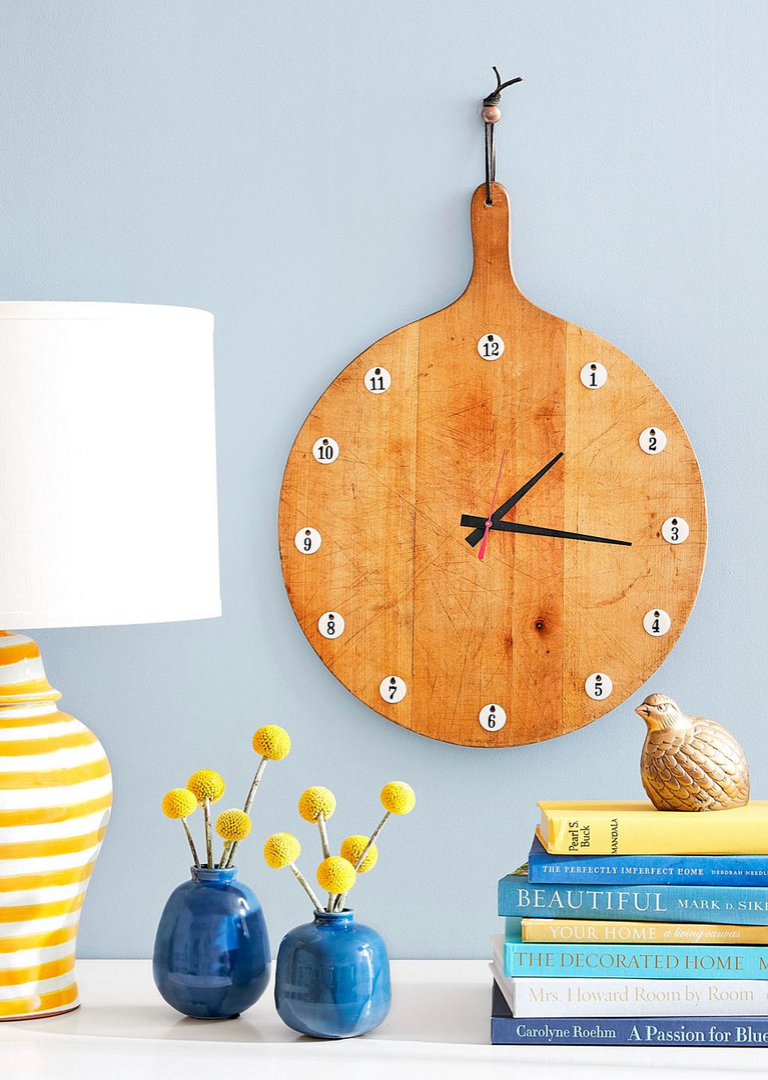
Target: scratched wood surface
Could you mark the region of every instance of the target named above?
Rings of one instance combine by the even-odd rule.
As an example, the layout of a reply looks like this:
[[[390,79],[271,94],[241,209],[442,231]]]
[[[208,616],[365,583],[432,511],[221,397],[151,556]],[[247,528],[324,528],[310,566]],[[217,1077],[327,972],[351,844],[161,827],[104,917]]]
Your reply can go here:
[[[490,207],[481,187],[471,200],[475,266],[466,292],[452,305],[381,339],[344,369],[311,410],[290,452],[281,492],[279,532],[282,567],[290,602],[306,636],[328,668],[360,700],[392,721],[429,737],[470,746],[508,746],[549,739],[581,727],[619,705],[651,675],[672,648],[693,608],[707,549],[705,499],[697,462],[682,425],[661,392],[633,361],[604,340],[533,305],[518,291],[509,262],[509,211],[506,191],[496,183]],[[484,559],[465,540],[471,529],[459,525],[463,513],[486,518],[503,455],[498,505],[562,451],[563,456],[510,512],[504,520],[630,541],[631,547],[491,530]],[[661,536],[661,523],[675,515],[688,521],[691,536],[681,545],[668,544]],[[660,638],[644,632],[643,615],[659,607],[671,615],[671,629]],[[637,438],[649,426],[665,431],[667,448],[656,456],[643,453]],[[601,389],[588,390],[579,379],[584,364],[603,363],[609,378]],[[588,697],[584,682],[594,672],[610,676],[614,691],[601,701]],[[489,332],[506,343],[502,358],[491,362],[480,357],[476,343]],[[378,691],[382,680],[394,675],[404,680],[408,691],[398,703],[385,702]],[[385,394],[371,394],[363,378],[376,365],[387,369],[393,381]],[[318,620],[326,612],[340,613],[346,622],[343,634],[326,640],[319,632]],[[480,709],[492,703],[506,710],[506,725],[490,732],[479,723]],[[341,447],[336,461],[322,465],[313,456],[314,441],[330,436]],[[304,528],[318,529],[323,543],[312,555],[298,551],[293,537]]]

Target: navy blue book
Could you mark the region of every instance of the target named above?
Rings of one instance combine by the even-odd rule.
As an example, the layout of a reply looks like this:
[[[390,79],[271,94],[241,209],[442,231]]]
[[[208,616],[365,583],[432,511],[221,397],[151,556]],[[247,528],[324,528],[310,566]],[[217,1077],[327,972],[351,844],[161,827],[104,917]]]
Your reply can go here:
[[[501,1045],[610,1045],[614,1046],[705,1045],[755,1047],[768,1047],[768,1017],[741,1017],[735,1016],[634,1018],[636,1017],[529,1019],[514,1018],[502,993],[494,980],[493,987],[491,1027],[491,1043]]]
[[[690,884],[742,887],[753,886],[768,886],[768,855],[635,855],[631,856],[609,855],[550,855],[535,835],[528,859],[528,879],[530,883],[620,885],[653,883],[665,885]]]

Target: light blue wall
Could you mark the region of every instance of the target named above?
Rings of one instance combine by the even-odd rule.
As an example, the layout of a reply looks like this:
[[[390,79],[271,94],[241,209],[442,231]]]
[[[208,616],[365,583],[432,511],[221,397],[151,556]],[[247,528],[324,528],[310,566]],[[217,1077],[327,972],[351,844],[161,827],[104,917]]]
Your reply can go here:
[[[288,448],[309,407],[347,361],[380,335],[443,305],[461,292],[470,268],[467,199],[482,175],[482,132],[476,101],[492,87],[491,64],[526,81],[509,92],[499,133],[499,177],[510,189],[514,211],[514,259],[521,286],[537,304],[597,331],[633,356],[672,400],[698,451],[709,497],[712,539],[702,595],[683,639],[651,686],[672,692],[684,705],[734,726],[750,754],[755,795],[767,795],[765,554],[768,525],[766,301],[768,174],[766,147],[768,6],[760,1],[518,0],[490,5],[471,0],[294,3],[197,0],[7,0],[0,8],[0,297],[120,300],[201,306],[215,312],[224,618],[195,624],[39,632],[51,680],[65,691],[64,706],[98,730],[111,755],[117,788],[114,818],[86,906],[82,956],[147,956],[164,897],[187,872],[182,831],[159,815],[159,797],[200,765],[221,769],[238,804],[250,777],[252,729],[268,719],[283,723],[294,736],[295,753],[268,772],[256,806],[255,838],[242,851],[242,871],[263,899],[275,942],[309,910],[295,881],[264,868],[259,849],[269,831],[295,828],[307,846],[306,871],[316,861],[315,838],[295,814],[295,798],[309,783],[327,783],[340,797],[333,838],[373,828],[383,781],[407,778],[420,795],[417,814],[386,827],[379,870],[358,885],[357,907],[388,938],[395,956],[483,956],[495,929],[494,882],[525,857],[540,797],[640,797],[637,762],[644,731],[629,703],[587,729],[554,742],[491,753],[433,743],[395,727],[355,701],[320,664],[298,628],[283,592],[274,534],[279,484]]]

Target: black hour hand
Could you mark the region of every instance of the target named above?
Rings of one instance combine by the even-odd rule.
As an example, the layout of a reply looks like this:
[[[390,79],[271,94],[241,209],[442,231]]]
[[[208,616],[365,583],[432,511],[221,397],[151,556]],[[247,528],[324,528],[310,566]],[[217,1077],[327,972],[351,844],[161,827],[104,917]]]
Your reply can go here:
[[[560,452],[528,481],[494,511],[491,517],[494,523],[504,517],[543,477],[563,456],[563,452]],[[474,547],[481,541],[485,530],[485,520],[483,520],[482,527],[473,530],[466,538],[467,543]]]

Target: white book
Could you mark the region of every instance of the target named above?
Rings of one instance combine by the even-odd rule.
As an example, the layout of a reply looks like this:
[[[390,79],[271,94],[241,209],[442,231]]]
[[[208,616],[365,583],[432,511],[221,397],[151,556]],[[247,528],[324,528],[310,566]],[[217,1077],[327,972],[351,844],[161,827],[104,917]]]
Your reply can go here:
[[[491,962],[491,971],[514,1016],[520,1018],[575,1018],[715,1016],[763,1016],[768,1014],[768,981],[714,980],[645,980],[542,978],[504,977],[499,964]]]

